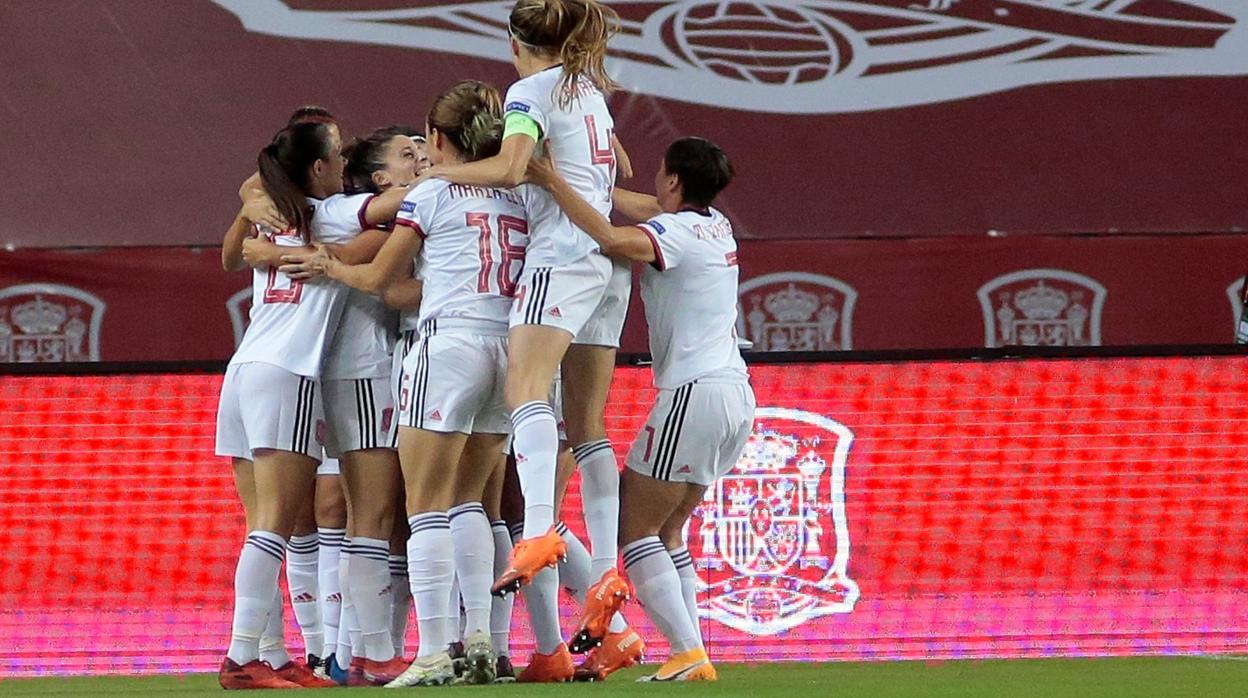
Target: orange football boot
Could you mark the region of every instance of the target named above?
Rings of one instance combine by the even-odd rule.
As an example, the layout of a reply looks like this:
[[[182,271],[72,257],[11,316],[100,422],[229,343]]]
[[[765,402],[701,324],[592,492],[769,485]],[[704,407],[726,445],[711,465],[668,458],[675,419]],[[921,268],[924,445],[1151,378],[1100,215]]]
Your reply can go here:
[[[697,681],[718,681],[718,676],[706,653],[704,648],[698,648],[675,655],[654,674],[638,679],[639,682],[674,682]]]
[[[277,676],[305,688],[335,688],[339,685],[332,680],[325,677],[318,676],[308,665],[291,661],[273,671]]]
[[[562,643],[550,654],[546,655],[535,652],[531,657],[529,663],[518,677],[518,683],[559,683],[571,681],[575,672],[572,657],[566,645]]]
[[[579,654],[586,652],[600,645],[609,632],[609,625],[613,617],[631,596],[631,589],[627,581],[613,568],[603,574],[602,578],[588,589],[583,613],[578,632],[574,636],[569,644],[569,651]]]
[[[227,690],[276,689],[292,689],[303,688],[299,684],[289,681],[278,676],[270,665],[257,659],[241,665],[226,657],[221,664],[218,677],[220,686]]]
[[[583,663],[575,669],[574,681],[603,681],[610,673],[633,666],[642,660],[645,647],[641,637],[631,628],[619,633],[608,633],[600,646],[590,652]]]
[[[518,591],[522,586],[531,582],[533,577],[544,568],[557,566],[558,562],[566,557],[567,544],[553,527],[541,536],[522,540],[515,545],[511,555],[509,567],[492,586],[491,593],[499,597]]]

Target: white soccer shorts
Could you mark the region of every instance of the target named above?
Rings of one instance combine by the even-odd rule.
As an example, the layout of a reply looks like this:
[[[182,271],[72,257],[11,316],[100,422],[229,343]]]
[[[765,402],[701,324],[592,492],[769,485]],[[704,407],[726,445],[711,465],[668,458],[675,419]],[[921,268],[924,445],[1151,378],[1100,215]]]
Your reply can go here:
[[[601,314],[608,298],[615,267],[611,260],[599,253],[591,253],[572,263],[561,267],[524,267],[509,318],[510,326],[535,325],[555,327],[566,331],[576,338],[595,316]]]
[[[422,337],[405,360],[399,402],[400,426],[445,433],[450,432],[504,434],[511,432],[510,413],[504,401],[503,390],[507,364],[507,342],[504,336],[449,333],[444,332]]]
[[[267,449],[287,451],[304,454],[321,461],[326,428],[319,387],[316,380],[295,374],[273,365],[259,362],[250,362],[228,366],[222,386],[217,416],[216,455],[252,459],[256,450]]]
[[[394,405],[398,406],[403,374],[403,362],[408,354],[418,341],[419,336],[417,330],[403,330],[400,334],[392,355],[391,378],[391,398]],[[388,435],[388,442],[391,448],[397,448],[397,433],[400,420],[392,418]]]
[[[394,407],[389,376],[375,378],[332,380],[322,380],[324,410],[328,427],[325,442],[326,456],[340,458],[344,452],[380,448],[390,448],[390,430],[394,412]]]
[[[754,395],[749,383],[718,383],[693,381],[674,390],[661,390],[643,428],[634,440],[627,457],[627,466],[636,472],[663,481],[692,483],[707,486],[733,469],[743,451],[753,427],[755,404]]]
[[[618,349],[629,306],[632,283],[632,271],[630,263],[613,260],[613,269],[606,293],[589,319],[573,339],[574,344],[611,347]]]

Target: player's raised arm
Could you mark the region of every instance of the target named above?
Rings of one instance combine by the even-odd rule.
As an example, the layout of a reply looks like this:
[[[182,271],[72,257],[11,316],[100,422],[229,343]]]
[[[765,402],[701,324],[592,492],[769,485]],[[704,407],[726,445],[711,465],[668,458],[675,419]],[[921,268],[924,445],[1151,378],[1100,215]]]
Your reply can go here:
[[[657,258],[655,247],[647,233],[635,226],[620,227],[614,225],[571,187],[556,170],[550,157],[531,158],[527,171],[528,180],[546,189],[575,226],[581,229],[597,243],[604,254],[615,257],[648,263],[654,262]]]
[[[480,160],[459,164],[434,165],[428,172],[428,176],[440,178],[460,185],[510,188],[524,182],[526,168],[536,148],[538,135],[536,126],[529,126],[517,131],[508,130],[497,155]],[[510,130],[516,120],[509,118],[506,123]]]
[[[244,243],[251,231],[252,225],[240,210],[224,236],[222,250],[222,265],[225,271],[239,271],[246,268],[243,251]]]
[[[309,278],[318,274],[324,274],[335,280],[362,291],[380,296],[393,284],[401,278],[412,258],[419,253],[423,241],[418,230],[401,222],[389,236],[375,258],[369,263],[352,265],[334,257],[327,248],[320,246],[311,254],[304,252],[284,255],[283,260],[287,263],[278,270],[296,279]]]
[[[640,222],[648,220],[660,214],[663,210],[655,196],[617,188],[613,190],[613,202],[615,211],[632,220]]]

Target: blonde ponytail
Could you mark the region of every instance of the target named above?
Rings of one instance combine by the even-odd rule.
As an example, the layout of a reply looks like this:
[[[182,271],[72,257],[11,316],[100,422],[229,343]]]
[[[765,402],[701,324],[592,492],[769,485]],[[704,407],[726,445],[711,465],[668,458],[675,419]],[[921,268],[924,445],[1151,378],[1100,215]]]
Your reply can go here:
[[[608,75],[605,64],[608,42],[619,31],[619,17],[615,11],[598,0],[517,0],[510,17],[510,30],[517,40],[534,49],[559,58],[563,65],[563,74],[558,90],[558,103],[566,109],[577,95],[577,83],[583,75],[606,95],[619,87]]]

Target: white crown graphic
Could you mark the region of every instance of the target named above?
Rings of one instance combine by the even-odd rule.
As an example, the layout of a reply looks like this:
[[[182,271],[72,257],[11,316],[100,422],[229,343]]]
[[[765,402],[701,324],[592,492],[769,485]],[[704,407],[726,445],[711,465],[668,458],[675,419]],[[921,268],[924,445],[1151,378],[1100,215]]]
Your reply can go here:
[[[24,333],[38,335],[55,333],[63,325],[69,314],[64,306],[46,301],[40,296],[36,296],[34,300],[14,306],[11,316],[14,322]]]

